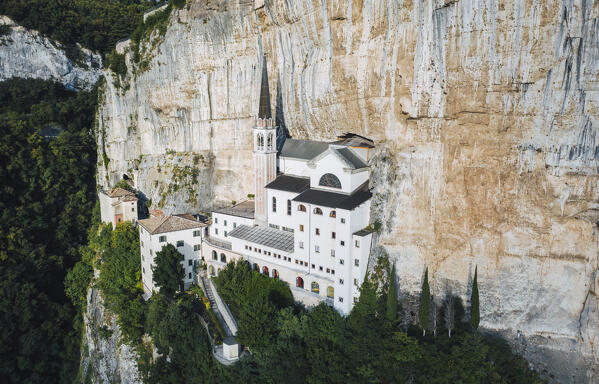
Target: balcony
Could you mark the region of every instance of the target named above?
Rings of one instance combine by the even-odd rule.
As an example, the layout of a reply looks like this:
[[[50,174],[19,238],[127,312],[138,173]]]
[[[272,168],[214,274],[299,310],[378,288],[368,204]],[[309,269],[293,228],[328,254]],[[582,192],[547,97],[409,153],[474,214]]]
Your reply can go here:
[[[228,242],[209,236],[205,236],[204,239],[209,245],[222,249],[227,250],[231,250],[232,246],[230,242]]]

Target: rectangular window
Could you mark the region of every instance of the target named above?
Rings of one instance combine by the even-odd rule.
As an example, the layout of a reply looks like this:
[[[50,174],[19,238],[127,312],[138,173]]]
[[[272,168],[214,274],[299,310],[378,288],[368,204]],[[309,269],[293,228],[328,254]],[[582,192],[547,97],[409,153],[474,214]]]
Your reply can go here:
[[[358,248],[360,247],[360,243],[359,240],[355,240],[355,247]]]
[[[176,246],[179,247],[180,247],[184,246],[184,242],[183,240],[179,240],[176,242]]]
[[[345,245],[345,243],[342,239],[342,241],[340,241],[340,245],[343,246]]]
[[[218,235],[218,228],[215,228],[215,235]]]
[[[188,266],[192,266],[193,261],[192,260],[188,260]]]
[[[194,251],[199,251],[201,250],[201,246],[200,244],[196,244],[195,246],[194,244]]]
[[[290,216],[291,214],[291,200],[287,200],[287,215]]]
[[[344,280],[343,279],[339,279],[339,284],[343,285],[344,284]]]
[[[343,302],[343,298],[341,297],[339,297],[338,300],[339,302]]]
[[[333,232],[331,234],[332,239],[335,239],[336,238],[336,234],[337,233]]]
[[[315,264],[312,264],[311,267],[313,269],[315,269]]]
[[[166,236],[160,236],[159,238],[159,242],[162,243],[162,242],[166,242]]]
[[[322,271],[323,271],[323,267],[321,266],[319,266],[319,270]]]
[[[299,226],[299,231],[302,232],[304,231],[304,226],[305,225],[301,224]]]
[[[150,250],[150,255],[153,256],[153,250]]]
[[[358,279],[354,279],[354,285],[356,286],[360,285],[358,283]]]
[[[282,226],[282,230],[285,231],[292,233],[295,231],[293,229],[288,227]]]
[[[215,218],[215,224],[218,224],[218,218]]]
[[[357,297],[353,297],[354,304],[358,303],[358,298]]]
[[[134,208],[132,208],[131,211],[134,212]]]
[[[340,221],[343,225],[345,222],[345,218],[341,218]]]
[[[201,230],[197,230],[193,231],[193,237],[197,237],[201,236]]]
[[[233,226],[233,228],[236,228],[237,225],[234,221]]]
[[[248,248],[248,246],[246,244],[245,247],[246,251]]]
[[[191,273],[188,273],[188,278],[191,279]]]
[[[331,249],[331,256],[334,257],[335,257],[335,250],[333,249]]]
[[[326,270],[327,273],[330,273],[330,269],[328,267]]]
[[[339,259],[340,264],[343,265],[344,265],[344,260],[343,259]]]
[[[320,231],[319,228],[316,228],[315,230],[315,234],[318,235],[320,235]]]
[[[145,275],[145,268],[142,267],[142,271]]]
[[[319,253],[319,246],[317,245],[315,245],[315,253]]]
[[[295,262],[297,264],[300,262],[296,259]]]
[[[359,266],[359,259],[355,259],[354,265],[357,267]]]
[[[224,226],[227,226],[227,220],[224,220]]]
[[[333,274],[335,274],[335,270],[331,270],[331,274],[335,275]]]
[[[224,237],[228,237],[227,232],[228,231],[224,231]]]
[[[302,241],[300,241],[299,244],[299,248],[302,249],[304,248],[304,245]]]

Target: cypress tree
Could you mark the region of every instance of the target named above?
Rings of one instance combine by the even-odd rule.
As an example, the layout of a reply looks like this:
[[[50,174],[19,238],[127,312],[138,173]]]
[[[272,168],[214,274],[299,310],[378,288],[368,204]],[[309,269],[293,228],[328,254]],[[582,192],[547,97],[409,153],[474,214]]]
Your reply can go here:
[[[479,299],[479,294],[477,280],[477,267],[475,267],[475,273],[473,281],[470,301],[471,305],[470,310],[470,322],[472,327],[475,332],[478,328],[480,320]]]
[[[422,286],[420,301],[419,316],[419,324],[423,331],[423,336],[424,336],[429,326],[430,308],[431,297],[430,296],[430,289],[428,279],[428,268],[426,268],[425,274]]]
[[[393,264],[391,272],[389,278],[389,288],[387,296],[386,311],[386,320],[393,324],[397,319],[397,306],[396,285],[395,264]]]

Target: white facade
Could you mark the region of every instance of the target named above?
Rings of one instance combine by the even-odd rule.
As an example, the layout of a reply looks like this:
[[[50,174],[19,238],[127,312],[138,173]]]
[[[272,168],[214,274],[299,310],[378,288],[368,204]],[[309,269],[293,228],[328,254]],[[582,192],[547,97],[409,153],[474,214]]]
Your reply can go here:
[[[184,270],[184,285],[186,290],[191,283],[197,283],[197,268],[200,264],[202,252],[202,239],[204,238],[207,225],[198,221],[194,222],[190,219],[176,216],[169,216],[167,217],[155,217],[148,219],[139,221],[140,235],[141,265],[142,263],[142,280],[145,292],[149,294],[158,289],[154,286],[152,267],[155,266],[154,260],[157,252],[161,251],[164,246],[171,243],[183,257],[182,263]],[[166,221],[177,221],[173,224]],[[163,226],[165,230],[161,230]]]
[[[138,199],[134,193],[120,188],[116,188],[110,191],[102,191],[99,193],[99,197],[101,213],[101,221],[104,223],[111,223],[114,229],[118,223],[125,221],[137,222],[138,216],[137,203]]]
[[[348,314],[359,295],[359,288],[366,274],[372,236],[371,232],[363,229],[369,225],[370,193],[367,189],[369,169],[366,163],[370,140],[358,137],[357,142],[366,142],[365,147],[296,140],[291,140],[284,146],[279,159],[280,170],[284,173],[269,183],[256,182],[256,220],[240,220],[229,214],[214,212],[210,235],[224,242],[212,241],[210,253],[205,254],[211,276],[216,274],[231,260],[243,258],[262,273],[278,278],[288,283],[296,299],[310,305],[324,300],[344,314]],[[261,168],[272,166],[256,160],[256,175],[270,174]],[[273,238],[265,240],[267,234]],[[255,146],[261,142],[255,139]],[[267,180],[262,175],[259,180]]]

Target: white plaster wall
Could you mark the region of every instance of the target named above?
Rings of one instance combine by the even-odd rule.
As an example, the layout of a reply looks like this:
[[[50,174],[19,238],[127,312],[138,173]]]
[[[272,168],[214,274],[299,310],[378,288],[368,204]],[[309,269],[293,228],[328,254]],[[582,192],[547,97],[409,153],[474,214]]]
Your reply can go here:
[[[317,188],[336,192],[351,193],[351,173],[345,170],[346,166],[337,156],[331,153],[328,153],[316,163],[315,168],[310,169],[310,188]],[[318,186],[320,179],[326,173],[331,173],[338,177],[341,183],[341,189]]]
[[[213,212],[212,217],[212,223],[209,229],[210,236],[226,241],[231,241],[231,238],[228,237],[228,233],[237,227],[235,226],[243,225],[254,226],[254,220],[252,219],[232,215],[228,215],[220,213]],[[225,236],[225,230],[227,233],[227,236]]]
[[[267,189],[267,212],[268,224],[278,225],[281,227],[293,228],[295,233],[296,227],[294,217],[298,212],[293,210],[293,199],[299,194],[296,193],[271,189]],[[287,200],[291,201],[291,215],[287,215]],[[273,207],[272,200],[274,196],[276,199],[276,213],[272,209]]]
[[[153,283],[152,276],[152,267],[155,265],[154,260],[157,252],[161,251],[164,245],[171,244],[176,247],[177,251],[183,255],[182,263],[184,270],[184,278],[183,280],[186,290],[191,283],[197,282],[197,277],[194,264],[199,264],[201,257],[201,247],[203,235],[203,228],[191,229],[166,233],[150,235],[147,231],[140,226],[144,230],[140,235],[140,242],[141,252],[143,256],[142,265],[142,280],[144,284],[144,288],[150,292],[156,289]],[[177,241],[183,240],[183,246],[177,248]],[[200,250],[194,252],[194,245],[200,245]],[[166,242],[159,241],[161,236],[166,236]],[[194,231],[200,231],[200,235],[196,236],[192,235]],[[145,244],[141,247],[141,241]]]
[[[303,176],[305,177],[310,175],[310,171],[307,165],[307,161],[303,160],[285,157],[279,157],[280,171],[285,174],[297,176]]]
[[[114,219],[114,209],[111,205],[112,199],[105,194],[101,192],[98,195],[99,197],[101,213],[101,221],[104,223],[109,223],[115,226]]]

